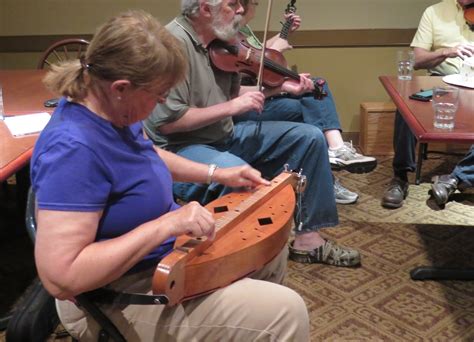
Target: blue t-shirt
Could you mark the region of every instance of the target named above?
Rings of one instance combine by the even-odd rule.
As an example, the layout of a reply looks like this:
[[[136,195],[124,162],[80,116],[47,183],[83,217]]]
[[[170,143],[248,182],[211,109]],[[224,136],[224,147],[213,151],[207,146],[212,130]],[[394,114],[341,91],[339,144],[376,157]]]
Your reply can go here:
[[[38,208],[49,210],[93,212],[103,210],[95,241],[110,239],[121,235],[178,207],[172,197],[172,179],[169,171],[154,149],[151,141],[144,139],[141,122],[122,128],[115,127],[108,121],[98,116],[82,105],[62,99],[36,143],[31,162],[31,182],[36,195]],[[131,270],[138,270],[155,264],[172,249],[174,238],[165,241]]]

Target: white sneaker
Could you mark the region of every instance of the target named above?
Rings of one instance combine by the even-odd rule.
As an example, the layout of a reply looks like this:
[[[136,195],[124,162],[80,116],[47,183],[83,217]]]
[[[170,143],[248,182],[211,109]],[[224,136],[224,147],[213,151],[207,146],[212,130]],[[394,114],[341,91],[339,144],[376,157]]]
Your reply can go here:
[[[359,195],[356,193],[349,190],[341,185],[338,180],[334,178],[334,191],[335,195],[336,203],[343,204],[350,204],[355,203],[358,199]]]
[[[374,157],[370,157],[357,153],[356,149],[352,145],[352,141],[349,143],[345,141],[343,146],[337,149],[328,149],[329,158],[332,168],[336,170],[340,170],[344,169],[352,173],[366,173],[371,171],[377,166],[377,161]]]

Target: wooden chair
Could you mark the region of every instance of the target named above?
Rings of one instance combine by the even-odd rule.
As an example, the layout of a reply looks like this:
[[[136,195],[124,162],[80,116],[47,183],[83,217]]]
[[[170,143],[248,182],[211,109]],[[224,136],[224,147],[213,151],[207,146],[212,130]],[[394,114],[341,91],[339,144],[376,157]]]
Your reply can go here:
[[[52,65],[53,64],[67,60],[78,59],[84,54],[89,44],[90,43],[86,40],[78,38],[72,38],[68,39],[61,40],[51,45],[43,54],[38,62],[37,69],[43,69]]]

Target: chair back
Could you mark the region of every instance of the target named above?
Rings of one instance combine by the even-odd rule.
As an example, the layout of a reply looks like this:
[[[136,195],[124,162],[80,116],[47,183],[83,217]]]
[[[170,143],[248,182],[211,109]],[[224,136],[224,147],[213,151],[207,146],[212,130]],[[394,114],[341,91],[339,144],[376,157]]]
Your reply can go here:
[[[70,38],[58,41],[52,44],[42,55],[37,65],[37,69],[43,69],[48,67],[54,64],[68,60],[78,59],[85,54],[85,52],[89,43],[88,41],[80,38]]]

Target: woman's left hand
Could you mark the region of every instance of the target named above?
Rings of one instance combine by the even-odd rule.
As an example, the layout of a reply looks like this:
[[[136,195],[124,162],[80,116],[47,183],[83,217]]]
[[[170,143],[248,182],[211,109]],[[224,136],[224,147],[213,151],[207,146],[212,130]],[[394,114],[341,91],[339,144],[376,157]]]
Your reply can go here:
[[[242,166],[233,167],[225,168],[220,168],[216,169],[212,178],[212,181],[231,187],[249,187],[253,188],[259,185],[270,185],[270,182],[261,177],[261,173],[257,170],[248,165],[244,165]]]

